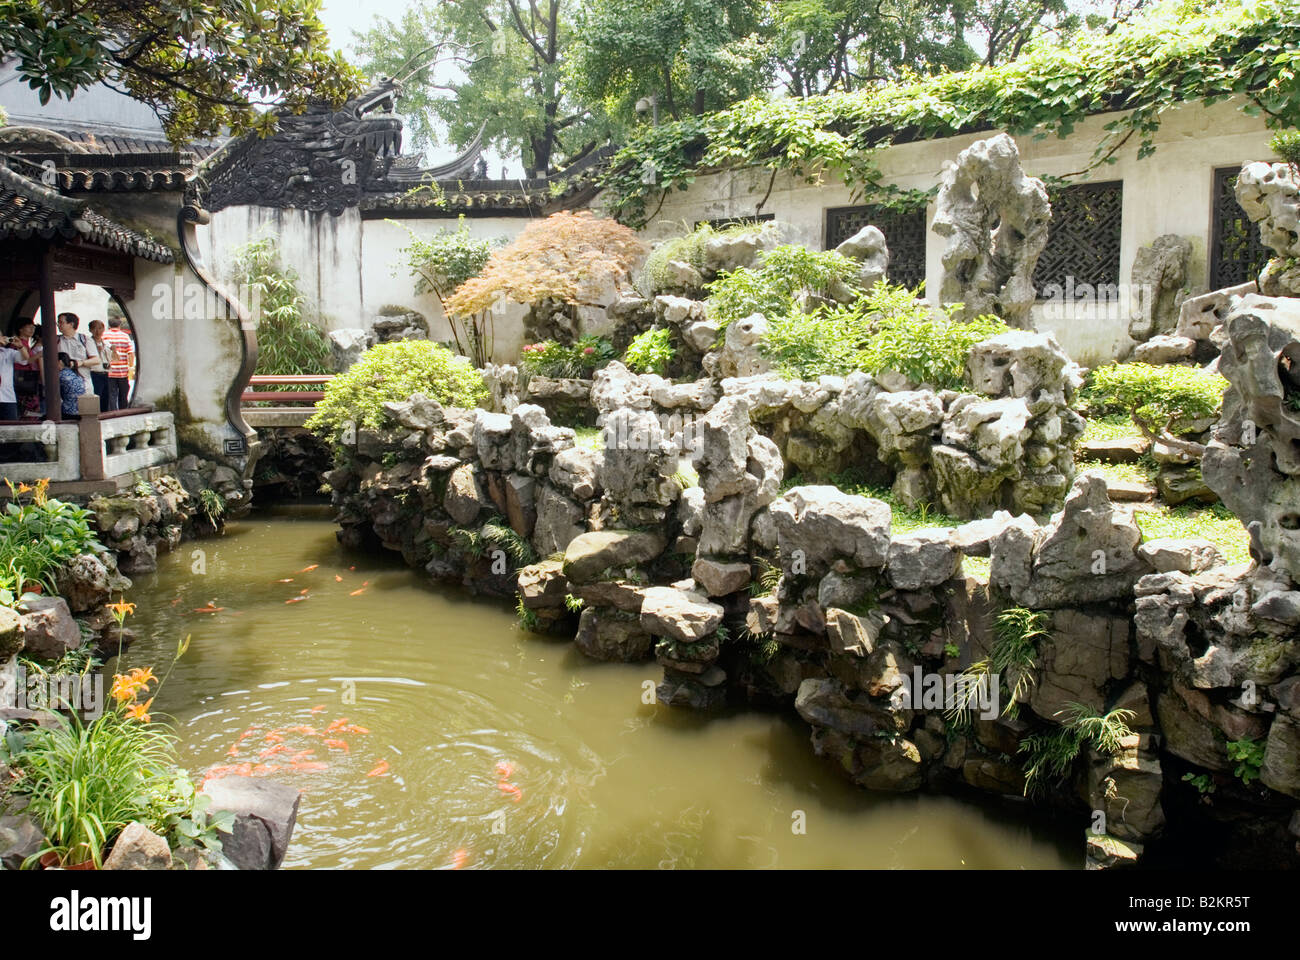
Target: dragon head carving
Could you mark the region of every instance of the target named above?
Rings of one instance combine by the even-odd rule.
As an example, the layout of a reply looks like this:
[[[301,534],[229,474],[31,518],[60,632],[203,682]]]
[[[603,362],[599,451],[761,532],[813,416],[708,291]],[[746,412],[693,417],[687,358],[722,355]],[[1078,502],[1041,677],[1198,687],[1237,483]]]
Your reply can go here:
[[[190,200],[211,211],[234,205],[253,205],[303,209],[341,214],[345,208],[357,205],[366,184],[384,180],[393,158],[401,152],[402,120],[393,112],[402,88],[396,81],[385,78],[336,109],[324,101],[312,101],[302,114],[280,113],[276,132],[266,139],[250,133],[224,146],[197,170],[190,184]]]

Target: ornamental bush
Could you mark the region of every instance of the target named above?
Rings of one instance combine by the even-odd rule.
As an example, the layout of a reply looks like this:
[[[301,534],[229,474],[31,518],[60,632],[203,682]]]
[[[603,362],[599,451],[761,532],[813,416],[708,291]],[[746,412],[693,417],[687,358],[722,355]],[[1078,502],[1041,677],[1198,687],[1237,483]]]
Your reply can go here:
[[[771,324],[774,318],[801,312],[800,300],[810,295],[826,297],[833,291],[861,292],[857,280],[860,268],[859,263],[834,251],[814,251],[798,244],[786,244],[760,254],[759,266],[742,268],[724,273],[709,286],[708,315],[723,331],[729,323],[756,312],[764,315]]]
[[[972,345],[1004,332],[1009,328],[995,317],[980,317],[968,322],[957,322],[918,299],[917,292],[882,281],[852,304],[823,305],[808,313],[796,307],[768,317],[769,331],[761,349],[783,376],[810,380],[823,375],[844,375],[858,369],[876,375],[888,370],[900,373],[916,385],[929,384],[938,389],[967,389],[965,370],[967,356]]]
[[[1128,412],[1136,424],[1146,432],[1154,434],[1163,430],[1176,436],[1190,431],[1197,423],[1217,418],[1227,382],[1222,376],[1191,366],[1126,363],[1095,368],[1090,375],[1080,397],[1091,412],[1097,413],[1118,408]]]
[[[554,340],[548,340],[526,345],[522,348],[520,361],[528,375],[559,378],[589,378],[596,369],[607,364],[616,355],[610,340],[592,335],[584,335],[571,345],[562,344]]]
[[[306,426],[337,445],[348,428],[378,428],[385,423],[384,403],[402,401],[419,392],[447,406],[474,407],[488,397],[488,391],[481,374],[466,358],[457,356],[442,345],[422,340],[404,340],[377,345],[366,351],[349,370],[333,378]]]
[[[671,331],[667,328],[659,328],[645,331],[632,339],[624,355],[624,363],[632,372],[666,375],[669,366],[676,357],[676,349],[671,342]]]
[[[903,375],[916,385],[929,384],[938,389],[965,389],[969,387],[966,375],[966,361],[972,346],[1005,332],[1010,328],[994,316],[980,316],[966,322],[954,321],[950,315],[937,313],[917,298],[917,294],[900,287],[882,287],[873,292],[870,301],[877,316],[868,341],[858,359],[859,368],[875,375],[889,369]]]

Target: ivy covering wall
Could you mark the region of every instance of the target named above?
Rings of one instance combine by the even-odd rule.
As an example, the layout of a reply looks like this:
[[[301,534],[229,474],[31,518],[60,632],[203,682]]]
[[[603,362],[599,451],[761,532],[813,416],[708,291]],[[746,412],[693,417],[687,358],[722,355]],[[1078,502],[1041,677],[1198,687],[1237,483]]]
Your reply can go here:
[[[638,228],[653,217],[666,192],[686,189],[698,174],[752,165],[813,180],[831,171],[872,201],[907,206],[924,202],[925,192],[900,190],[882,183],[874,152],[894,143],[990,130],[1066,138],[1080,121],[1094,114],[1125,111],[1108,122],[1087,169],[1113,161],[1120,147],[1136,141],[1138,158],[1151,155],[1163,110],[1181,103],[1211,104],[1238,95],[1247,114],[1264,116],[1269,127],[1295,126],[1300,118],[1300,6],[1292,0],[1221,0],[1211,3],[1168,0],[1112,32],[1098,31],[1073,38],[1068,47],[1041,42],[1018,59],[1000,66],[939,75],[853,93],[801,98],[751,98],[725,110],[641,130],[617,154],[603,179],[611,215]]]

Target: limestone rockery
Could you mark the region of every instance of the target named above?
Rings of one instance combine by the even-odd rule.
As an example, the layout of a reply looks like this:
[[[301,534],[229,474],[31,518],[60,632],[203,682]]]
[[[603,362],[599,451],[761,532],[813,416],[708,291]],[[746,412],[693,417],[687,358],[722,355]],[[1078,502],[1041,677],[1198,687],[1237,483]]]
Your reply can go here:
[[[1110,503],[1100,476],[1070,477],[1068,439],[1078,432],[1067,363],[1047,336],[1017,330],[973,349],[968,370],[987,397],[885,388],[864,374],[809,383],[756,377],[677,385],[612,364],[597,375],[590,396],[604,426],[602,449],[580,446],[573,430],[552,425],[540,406],[510,400],[511,413],[449,409],[421,396],[385,405],[388,427],[360,431],[328,476],[345,544],[377,540],[434,577],[517,600],[522,620],[533,630],[572,634],[582,652],[601,660],[657,659],[665,671],[657,697],[675,707],[707,709],[729,703],[795,710],[810,725],[813,748],[861,786],[878,790],[981,790],[1024,803],[1027,769],[1044,738],[1067,736],[1072,714],[1129,710],[1128,733],[1113,751],[1084,744],[1056,778],[1034,779],[1036,801],[1077,815],[1082,831],[1101,810],[1106,829],[1087,833],[1090,866],[1128,864],[1181,830],[1215,831],[1267,861],[1297,865],[1294,817],[1300,797],[1295,636],[1300,617],[1292,566],[1227,569],[1207,541],[1143,540],[1128,508]],[[964,676],[997,653],[1000,614],[1009,609],[1032,613],[1043,627],[1031,661],[1006,675],[1000,709],[964,712],[911,699],[916,678]],[[809,480],[804,449],[853,450],[902,495],[934,496],[947,510],[976,518],[956,526],[894,534],[887,504]],[[1260,780],[1235,778],[1227,745],[1242,741],[1264,745]],[[1219,783],[1213,806],[1200,801],[1191,779],[1203,775]],[[965,557],[987,558],[986,576],[964,573]]]

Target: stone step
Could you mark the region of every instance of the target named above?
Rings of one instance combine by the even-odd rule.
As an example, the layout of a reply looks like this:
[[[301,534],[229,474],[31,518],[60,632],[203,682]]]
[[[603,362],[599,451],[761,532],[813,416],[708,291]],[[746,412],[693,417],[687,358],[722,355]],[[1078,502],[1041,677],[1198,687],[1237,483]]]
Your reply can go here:
[[[1116,502],[1147,502],[1152,501],[1156,498],[1157,492],[1155,486],[1147,483],[1106,479],[1107,493],[1110,500]]]
[[[1122,437],[1111,439],[1096,439],[1079,443],[1077,450],[1077,459],[1085,461],[1097,460],[1106,463],[1128,463],[1137,461],[1150,447],[1149,441],[1142,437]]]

